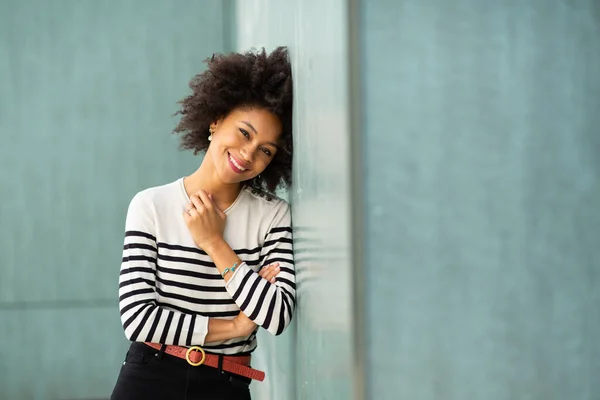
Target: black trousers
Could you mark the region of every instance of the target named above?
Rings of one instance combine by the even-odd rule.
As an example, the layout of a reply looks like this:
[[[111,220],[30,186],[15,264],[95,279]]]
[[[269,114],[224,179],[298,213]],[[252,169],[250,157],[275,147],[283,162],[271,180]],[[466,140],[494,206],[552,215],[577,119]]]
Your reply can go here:
[[[110,400],[155,400],[251,400],[249,388],[250,379],[203,365],[196,367],[189,365],[187,361],[158,351],[142,343],[132,343],[123,364]]]

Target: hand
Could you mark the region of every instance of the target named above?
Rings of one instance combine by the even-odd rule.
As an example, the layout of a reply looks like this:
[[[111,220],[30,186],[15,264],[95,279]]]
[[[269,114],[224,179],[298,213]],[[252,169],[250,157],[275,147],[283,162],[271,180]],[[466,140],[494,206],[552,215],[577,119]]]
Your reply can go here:
[[[241,312],[232,320],[234,324],[234,328],[236,332],[239,337],[244,337],[248,336],[256,329],[257,325],[245,315],[243,311],[239,311]]]
[[[223,234],[226,221],[226,215],[216,206],[211,197],[205,191],[200,190],[196,195],[190,195],[191,204],[190,202],[183,214],[184,219],[189,230],[197,246],[206,251],[207,248],[223,239]]]
[[[274,284],[276,281],[275,277],[280,273],[279,263],[275,262],[261,268],[258,273],[261,277],[265,279],[271,283]]]

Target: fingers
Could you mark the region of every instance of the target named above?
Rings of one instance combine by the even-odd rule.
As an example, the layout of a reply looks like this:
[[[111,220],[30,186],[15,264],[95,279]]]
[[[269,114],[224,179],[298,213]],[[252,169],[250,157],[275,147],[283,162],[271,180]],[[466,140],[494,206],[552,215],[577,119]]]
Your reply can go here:
[[[212,194],[208,194],[208,196],[214,208],[223,219],[227,218],[226,217],[226,214],[217,206],[213,199],[213,198]]]
[[[212,195],[203,190],[201,190],[195,195],[190,196],[190,198],[194,203],[198,211],[201,215],[205,210],[210,211],[215,210],[221,218],[226,219],[226,214],[217,206],[212,197]],[[202,207],[200,207],[196,204],[201,203]]]
[[[199,213],[203,213],[205,209],[204,205],[201,199],[196,195],[192,195],[190,196],[191,204],[192,204],[194,209]],[[191,213],[195,210],[190,210]]]
[[[198,212],[194,204],[195,203],[189,203],[186,207],[185,211],[183,213],[184,220],[189,226],[189,222],[193,220],[193,218],[194,218],[198,216]]]
[[[197,194],[191,195],[190,196],[191,203],[188,206],[189,214],[193,216],[194,210],[199,214],[204,214],[205,211],[216,211],[220,217],[224,220],[226,219],[226,215],[216,204],[213,200],[211,195],[204,190],[200,190]]]
[[[187,204],[185,208],[185,211],[188,215],[192,216],[198,212],[194,203],[191,202]]]
[[[259,272],[259,276],[260,276],[265,279],[271,283],[275,283],[276,281],[275,277],[279,274],[280,270],[279,265],[280,264],[276,262],[268,265],[262,268]]]
[[[209,210],[213,208],[214,204],[207,194],[204,190],[199,190],[196,196],[202,203],[205,208]]]

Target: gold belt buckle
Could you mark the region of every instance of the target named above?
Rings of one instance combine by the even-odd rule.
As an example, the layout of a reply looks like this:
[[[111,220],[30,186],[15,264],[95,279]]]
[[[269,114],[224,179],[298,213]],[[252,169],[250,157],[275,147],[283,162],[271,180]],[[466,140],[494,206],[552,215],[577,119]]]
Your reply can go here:
[[[192,346],[190,347],[189,347],[186,353],[186,359],[189,364],[193,366],[198,366],[203,364],[205,360],[206,356],[205,352],[201,347],[197,346]],[[202,353],[202,357],[200,361],[196,363],[192,362],[190,358],[190,355],[192,351],[199,351]]]

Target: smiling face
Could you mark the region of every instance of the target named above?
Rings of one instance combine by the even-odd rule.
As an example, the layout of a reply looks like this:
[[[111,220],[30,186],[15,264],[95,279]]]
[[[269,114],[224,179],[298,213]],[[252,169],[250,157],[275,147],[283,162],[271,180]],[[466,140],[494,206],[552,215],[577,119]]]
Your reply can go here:
[[[230,184],[243,182],[254,178],[264,171],[278,151],[277,144],[282,128],[281,123],[277,116],[266,110],[258,108],[239,108],[234,110],[224,118],[210,125],[213,131],[211,143],[207,151],[207,155],[213,163],[217,175],[222,182]]]

